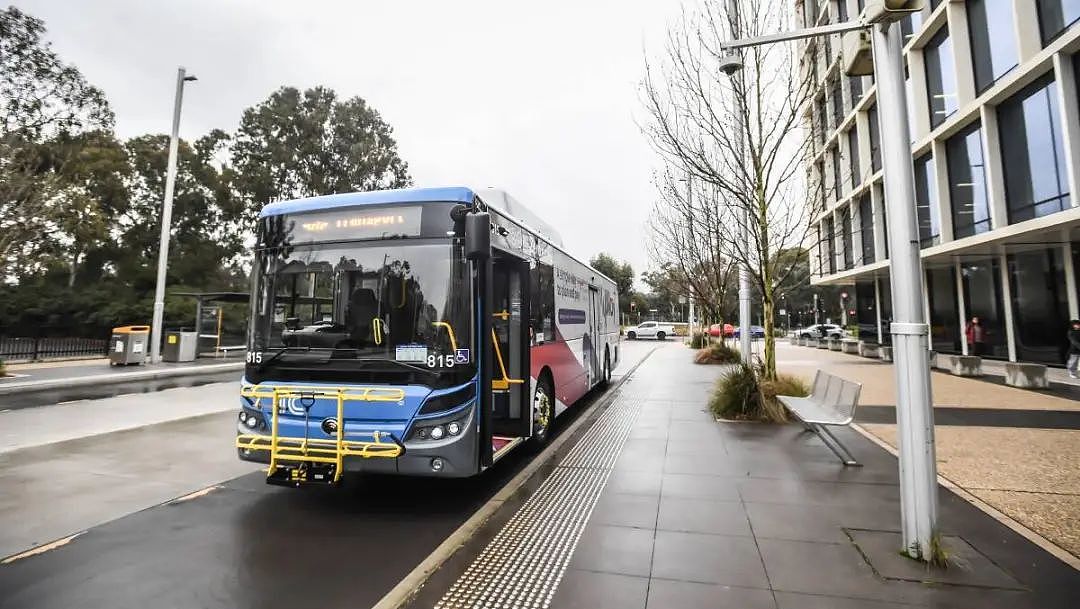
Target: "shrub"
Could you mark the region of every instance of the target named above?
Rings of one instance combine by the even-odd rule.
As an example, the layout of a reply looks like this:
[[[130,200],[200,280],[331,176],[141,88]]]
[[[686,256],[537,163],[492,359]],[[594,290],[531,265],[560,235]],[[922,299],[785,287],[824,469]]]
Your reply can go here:
[[[776,398],[777,395],[805,396],[809,394],[808,387],[802,379],[781,373],[776,380],[761,380],[761,367],[740,363],[719,379],[709,405],[713,413],[720,418],[780,423],[787,421],[787,411]]]
[[[705,337],[704,333],[700,332],[694,332],[689,342],[690,347],[693,349],[702,349],[705,345]]]
[[[738,350],[722,342],[716,342],[698,352],[695,357],[695,363],[704,364],[735,364],[741,362],[741,356]]]
[[[2,377],[6,376],[6,368],[4,360],[0,359],[0,377]]]

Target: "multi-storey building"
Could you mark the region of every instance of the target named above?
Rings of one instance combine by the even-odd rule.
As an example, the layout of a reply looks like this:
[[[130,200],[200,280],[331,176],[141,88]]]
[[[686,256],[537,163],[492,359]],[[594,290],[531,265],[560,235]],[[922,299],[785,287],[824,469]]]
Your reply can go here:
[[[1079,317],[1080,211],[1075,195],[1080,183],[1080,25],[1080,0],[926,0],[924,9],[902,20],[911,142],[919,236],[925,277],[924,305],[931,325],[932,349],[947,353],[969,353],[964,324],[978,316],[986,332],[980,350],[985,357],[1056,364],[1064,362],[1068,319]],[[815,79],[815,93],[805,117],[813,142],[806,169],[817,200],[812,229],[813,284],[851,285],[861,339],[889,342],[890,303],[888,221],[884,204],[875,84],[872,76],[851,78],[843,74],[838,36],[807,40],[799,45],[804,74]],[[864,0],[794,0],[803,25],[834,23],[859,15]]]

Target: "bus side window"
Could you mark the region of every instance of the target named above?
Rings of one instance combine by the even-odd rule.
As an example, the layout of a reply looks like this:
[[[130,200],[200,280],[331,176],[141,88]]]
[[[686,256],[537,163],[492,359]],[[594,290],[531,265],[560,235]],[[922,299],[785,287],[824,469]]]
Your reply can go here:
[[[554,272],[552,266],[539,262],[531,271],[532,295],[532,309],[531,313],[532,327],[535,337],[533,344],[552,342],[554,338]]]

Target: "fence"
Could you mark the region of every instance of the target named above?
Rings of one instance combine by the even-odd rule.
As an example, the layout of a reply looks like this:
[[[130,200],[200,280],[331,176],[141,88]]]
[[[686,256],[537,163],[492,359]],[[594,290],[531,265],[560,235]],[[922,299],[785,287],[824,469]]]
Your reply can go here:
[[[31,361],[52,358],[86,356],[104,356],[108,354],[107,347],[108,341],[103,339],[75,338],[34,338],[0,337],[0,360],[11,361],[27,360]]]

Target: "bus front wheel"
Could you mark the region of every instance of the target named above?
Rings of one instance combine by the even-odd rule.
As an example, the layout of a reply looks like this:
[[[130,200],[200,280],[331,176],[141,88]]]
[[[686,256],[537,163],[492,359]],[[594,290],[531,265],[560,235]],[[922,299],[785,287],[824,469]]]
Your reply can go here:
[[[554,396],[550,380],[546,376],[541,378],[537,384],[533,402],[533,418],[532,441],[535,446],[543,446],[548,440],[551,425],[554,419]]]

